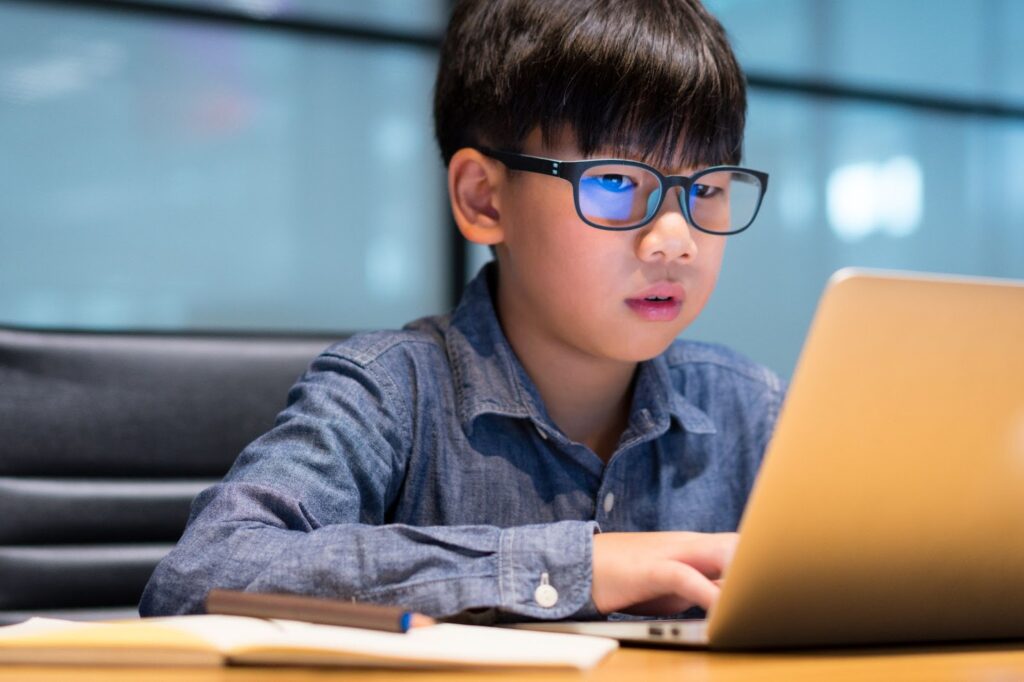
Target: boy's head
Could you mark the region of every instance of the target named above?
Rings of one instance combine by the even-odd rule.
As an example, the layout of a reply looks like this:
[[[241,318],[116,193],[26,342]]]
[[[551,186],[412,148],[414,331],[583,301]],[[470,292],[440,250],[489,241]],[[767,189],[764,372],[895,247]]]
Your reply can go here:
[[[665,175],[688,175],[708,166],[740,162],[746,103],[744,79],[720,24],[695,0],[467,0],[456,4],[442,48],[435,94],[435,130],[449,173],[449,191],[456,222],[467,239],[494,247],[499,261],[498,309],[505,331],[519,354],[571,352],[595,359],[634,362],[656,356],[697,316],[715,286],[726,237],[691,229],[682,211],[682,188],[664,188],[657,193],[673,199],[649,203],[650,213],[636,229],[596,229],[580,205],[580,185],[561,177],[512,170],[515,159],[498,160],[489,150],[516,152],[565,161],[612,157],[646,162]],[[611,171],[594,180],[604,186],[636,180]]]
[[[470,0],[456,4],[442,49],[434,103],[436,134],[446,165],[458,148],[482,144],[507,151],[519,151],[526,136],[538,126],[546,143],[563,127],[573,130],[580,153],[587,157],[600,150],[667,166],[674,162],[693,167],[739,163],[746,109],[745,80],[719,22],[696,0]]]

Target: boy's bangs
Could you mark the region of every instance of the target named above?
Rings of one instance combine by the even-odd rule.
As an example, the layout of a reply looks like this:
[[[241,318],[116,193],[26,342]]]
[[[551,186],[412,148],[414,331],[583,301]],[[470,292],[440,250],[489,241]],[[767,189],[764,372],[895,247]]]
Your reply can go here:
[[[527,105],[545,114],[535,118],[547,142],[561,125],[573,129],[580,151],[586,156],[609,153],[636,158],[667,169],[740,162],[745,112],[745,86],[743,76],[723,36],[720,40],[690,24],[686,17],[671,13],[671,2],[635,3],[633,21],[623,22],[620,2],[615,17],[605,16],[596,8],[564,36],[554,64],[538,63],[531,77],[544,84],[542,101]],[[566,74],[568,78],[552,78],[552,74]]]
[[[582,86],[568,97],[573,106],[564,106],[538,122],[546,145],[552,144],[561,130],[568,129],[574,132],[576,145],[584,157],[604,156],[636,159],[663,169],[674,170],[724,164],[737,164],[741,161],[743,119],[727,106],[721,107],[707,97],[686,97],[669,91],[660,97],[650,96],[643,87],[623,87],[613,94],[599,87],[587,92]],[[701,92],[699,85],[689,92]]]
[[[530,132],[539,127],[547,144],[568,128],[583,156],[620,156],[642,160],[668,170],[740,162],[746,106],[745,82],[720,23],[696,0],[464,0],[457,5],[442,51],[435,101],[437,133],[445,163],[459,147],[482,143],[517,152]]]

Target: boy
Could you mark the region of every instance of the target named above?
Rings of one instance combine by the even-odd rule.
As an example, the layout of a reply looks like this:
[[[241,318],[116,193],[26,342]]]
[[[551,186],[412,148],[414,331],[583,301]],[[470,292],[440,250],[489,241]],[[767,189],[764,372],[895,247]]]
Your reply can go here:
[[[294,387],[274,429],[247,447],[222,483],[197,496],[185,536],[156,570],[141,601],[142,615],[199,611],[211,587],[300,593],[403,605],[436,617],[471,612],[482,618],[590,618],[617,611],[668,615],[713,604],[736,541],[734,532],[783,398],[783,384],[769,371],[719,346],[674,341],[703,308],[716,282],[727,236],[752,223],[768,178],[757,171],[701,169],[739,162],[745,113],[745,82],[720,26],[696,0],[469,0],[456,6],[443,46],[435,95],[435,118],[456,223],[467,240],[492,246],[497,259],[476,277],[453,314],[413,322],[404,331],[363,334],[328,348]]]

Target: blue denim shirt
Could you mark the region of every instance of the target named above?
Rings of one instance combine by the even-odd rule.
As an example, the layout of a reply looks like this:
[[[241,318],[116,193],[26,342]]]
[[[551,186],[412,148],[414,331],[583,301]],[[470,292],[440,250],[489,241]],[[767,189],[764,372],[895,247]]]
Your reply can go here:
[[[207,592],[213,587],[297,593],[400,604],[437,617],[480,608],[505,619],[588,617],[596,615],[591,598],[592,539],[595,531],[735,531],[780,407],[785,387],[774,373],[721,346],[677,340],[660,356],[639,365],[628,425],[607,466],[584,445],[569,440],[551,420],[537,391],[503,335],[492,301],[493,268],[484,268],[451,315],[421,319],[398,331],[361,334],[326,349],[293,387],[273,429],[245,448],[224,480],[195,498],[185,535],[152,575],[139,608],[143,615],[199,612]],[[534,595],[545,576],[558,593],[553,605]]]

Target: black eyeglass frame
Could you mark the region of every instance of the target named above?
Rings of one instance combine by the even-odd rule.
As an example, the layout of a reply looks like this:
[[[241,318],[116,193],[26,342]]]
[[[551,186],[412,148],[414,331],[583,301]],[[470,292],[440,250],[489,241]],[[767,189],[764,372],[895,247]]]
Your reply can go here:
[[[725,171],[745,173],[755,177],[759,182],[760,191],[755,208],[749,221],[741,227],[730,231],[717,231],[703,228],[696,224],[690,214],[689,201],[680,201],[680,207],[689,225],[702,232],[720,236],[735,235],[745,230],[755,221],[767,190],[769,175],[764,172],[738,166],[722,165],[708,167],[690,176],[676,175],[666,176],[653,167],[641,162],[627,159],[593,159],[574,161],[557,160],[511,152],[501,151],[482,146],[471,146],[478,152],[501,162],[511,170],[525,171],[565,179],[572,184],[576,211],[581,220],[593,228],[610,231],[626,231],[638,229],[649,223],[659,212],[670,189],[677,186],[681,188],[684,196],[688,197],[693,186],[699,178],[711,173]],[[658,203],[649,218],[635,225],[624,227],[611,227],[594,223],[585,216],[580,205],[579,192],[579,182],[585,172],[591,167],[609,164],[635,166],[649,171],[660,180],[662,191]]]

